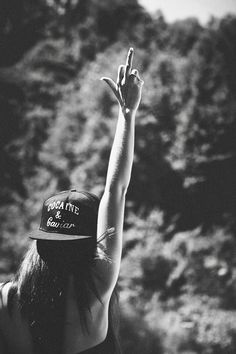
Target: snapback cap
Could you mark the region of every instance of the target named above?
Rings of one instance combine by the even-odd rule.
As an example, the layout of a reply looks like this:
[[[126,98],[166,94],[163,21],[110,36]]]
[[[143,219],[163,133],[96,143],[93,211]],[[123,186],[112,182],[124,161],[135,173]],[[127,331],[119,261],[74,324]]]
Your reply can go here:
[[[61,192],[51,197],[44,202],[42,210],[41,222],[40,225],[39,230],[33,232],[28,236],[32,239],[39,240],[65,241],[84,239],[88,239],[90,238],[96,240],[97,220],[99,201],[98,197],[90,193],[73,189]]]

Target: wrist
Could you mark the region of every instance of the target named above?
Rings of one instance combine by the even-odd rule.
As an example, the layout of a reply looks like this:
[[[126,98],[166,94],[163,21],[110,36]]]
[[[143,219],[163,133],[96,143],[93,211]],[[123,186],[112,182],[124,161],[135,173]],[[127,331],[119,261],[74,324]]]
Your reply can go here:
[[[131,109],[124,107],[120,107],[120,112],[123,114],[124,118],[129,118],[127,119],[135,118],[137,110],[135,109]]]

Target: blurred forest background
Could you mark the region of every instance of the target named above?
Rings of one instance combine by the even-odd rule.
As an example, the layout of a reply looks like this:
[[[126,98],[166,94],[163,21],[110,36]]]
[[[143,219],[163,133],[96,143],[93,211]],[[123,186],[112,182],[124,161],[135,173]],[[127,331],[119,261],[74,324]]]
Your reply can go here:
[[[141,105],[137,119],[135,157],[131,182],[127,197],[123,260],[119,284],[121,305],[121,336],[124,354],[236,354],[236,141],[236,16],[230,15],[221,19],[212,18],[206,26],[202,26],[193,18],[168,24],[160,12],[150,16],[135,0],[1,0],[0,5],[0,194],[0,280],[5,281],[15,271],[28,244],[28,232],[38,227],[42,202],[56,191],[75,187],[91,191],[100,196],[103,190],[109,154],[117,116],[117,104],[104,83],[98,80],[102,76],[116,77],[116,67],[125,60],[127,49],[132,45],[135,49],[135,67],[139,68],[145,83]]]

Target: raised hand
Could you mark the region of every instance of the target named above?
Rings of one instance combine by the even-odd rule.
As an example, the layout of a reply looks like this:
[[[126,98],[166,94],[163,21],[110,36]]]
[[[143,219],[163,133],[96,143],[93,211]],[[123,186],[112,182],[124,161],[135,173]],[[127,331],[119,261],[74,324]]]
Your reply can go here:
[[[115,83],[111,78],[103,77],[100,79],[105,81],[109,85],[116,97],[123,111],[129,110],[132,111],[136,111],[139,105],[141,98],[142,87],[144,82],[140,79],[139,75],[138,70],[132,69],[133,55],[134,53],[133,48],[130,48],[127,56],[126,65],[119,65],[118,71],[117,82]]]

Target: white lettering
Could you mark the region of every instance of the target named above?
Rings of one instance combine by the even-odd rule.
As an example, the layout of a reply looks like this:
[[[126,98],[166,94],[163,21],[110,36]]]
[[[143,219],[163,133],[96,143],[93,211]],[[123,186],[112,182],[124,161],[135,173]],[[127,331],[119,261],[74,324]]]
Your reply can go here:
[[[77,215],[79,215],[79,209],[76,205],[75,208],[74,213]]]
[[[48,205],[47,209],[48,213],[49,211],[55,209],[66,210],[73,213],[77,215],[79,215],[79,207],[76,206],[70,203],[65,203],[62,201],[58,201],[60,200],[52,202]]]
[[[75,224],[71,223],[61,223],[53,221],[53,217],[49,217],[51,218],[48,218],[47,223],[47,227],[57,228],[61,228],[70,229],[75,227]]]
[[[58,228],[60,225],[60,223],[55,223],[57,222],[52,221],[53,219],[51,216],[47,221],[47,227],[49,227],[49,226],[54,228]]]

